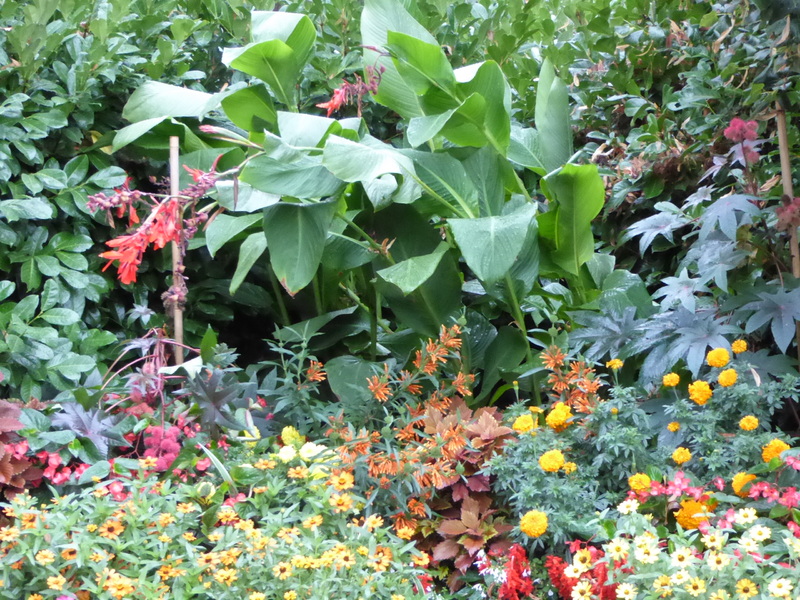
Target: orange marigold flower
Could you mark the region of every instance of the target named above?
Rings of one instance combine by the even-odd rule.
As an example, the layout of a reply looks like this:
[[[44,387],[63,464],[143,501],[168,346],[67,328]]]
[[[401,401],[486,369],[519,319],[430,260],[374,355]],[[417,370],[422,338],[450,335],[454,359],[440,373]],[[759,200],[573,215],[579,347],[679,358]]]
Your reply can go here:
[[[752,431],[758,428],[759,424],[759,419],[752,415],[748,415],[739,420],[739,426],[741,430],[748,431]]]
[[[670,422],[667,426],[667,429],[671,432],[676,432],[680,430],[681,426],[679,422],[673,421],[674,422]]]
[[[683,464],[691,459],[691,452],[684,447],[678,447],[672,454],[672,458],[675,463],[679,465]]]
[[[791,448],[790,446],[778,438],[772,440],[762,448],[762,458],[765,463],[769,462],[774,458],[779,457],[781,453]]]
[[[670,372],[662,377],[662,382],[663,386],[668,387],[673,387],[677,386],[680,382],[680,376],[674,372]]]
[[[744,352],[748,350],[748,345],[746,341],[742,339],[737,339],[732,343],[731,347],[734,354],[739,354]]]
[[[374,398],[381,402],[385,402],[391,398],[391,391],[388,382],[376,375],[371,377],[367,378],[368,384],[368,388],[372,393]]]
[[[546,472],[557,472],[563,467],[565,460],[563,453],[559,450],[550,450],[541,455],[538,461],[539,466]]]
[[[730,355],[725,348],[714,348],[707,354],[706,361],[709,366],[720,368],[726,366],[730,360]]]
[[[724,370],[719,373],[718,378],[718,382],[720,386],[725,387],[729,387],[735,384],[738,378],[738,375],[735,369],[730,368]]]
[[[629,487],[634,491],[639,492],[650,490],[651,485],[651,480],[649,476],[643,473],[637,473],[628,478]]]
[[[674,513],[677,521],[685,530],[696,529],[704,522],[708,521],[708,513],[707,506],[693,499],[688,499],[680,502],[681,509]]]
[[[747,484],[756,479],[756,475],[743,472],[739,472],[732,478],[732,488],[735,494],[740,497],[745,498],[749,495],[744,489]]]
[[[697,380],[688,386],[690,400],[701,406],[706,404],[711,397],[713,393],[708,383],[701,380]]]
[[[543,512],[536,510],[530,510],[520,519],[520,531],[530,537],[539,537],[547,531],[548,523],[547,515]]]

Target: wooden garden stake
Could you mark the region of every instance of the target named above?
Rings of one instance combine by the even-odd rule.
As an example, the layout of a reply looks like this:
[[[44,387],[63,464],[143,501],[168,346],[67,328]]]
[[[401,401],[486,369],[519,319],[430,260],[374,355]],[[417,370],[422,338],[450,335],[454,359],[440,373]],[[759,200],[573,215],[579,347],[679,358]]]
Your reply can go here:
[[[781,170],[783,193],[791,199],[794,196],[786,120],[785,112],[779,100],[776,105],[776,112]],[[792,270],[792,275],[796,278],[800,278],[800,249],[796,227],[790,227],[790,247]],[[796,322],[796,341],[798,356],[800,361],[800,322]]]
[[[175,364],[183,364],[184,358],[183,339],[184,335],[183,326],[183,309],[180,302],[176,301],[172,303],[172,310],[174,338],[177,343],[174,347]],[[171,135],[169,144],[170,182],[170,193],[172,197],[178,196],[180,191],[179,137]],[[176,241],[171,241],[172,261],[173,289],[178,290],[183,288],[183,282],[181,251],[179,245]]]

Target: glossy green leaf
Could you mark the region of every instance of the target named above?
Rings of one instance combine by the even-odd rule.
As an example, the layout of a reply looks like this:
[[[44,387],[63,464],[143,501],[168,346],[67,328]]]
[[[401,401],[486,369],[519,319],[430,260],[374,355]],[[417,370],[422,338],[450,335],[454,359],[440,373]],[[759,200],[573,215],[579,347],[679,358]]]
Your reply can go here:
[[[134,91],[125,105],[122,112],[123,118],[132,123],[163,117],[200,117],[218,106],[220,98],[215,95],[186,88],[154,81],[146,81]]]
[[[547,213],[539,215],[539,235],[550,242],[548,256],[560,268],[573,275],[578,275],[580,267],[592,257],[594,250],[594,238],[591,228],[591,222],[599,213],[605,200],[605,188],[595,165],[574,165],[568,164],[559,170],[548,175],[543,181],[543,190],[552,203]]]
[[[222,107],[229,119],[237,126],[247,131],[263,131],[267,125],[276,123],[277,114],[270,95],[264,85],[253,85],[248,87],[235,91],[222,100]]]
[[[539,142],[542,152],[541,159],[547,172],[551,172],[566,163],[572,155],[572,133],[570,123],[570,115],[569,100],[567,88],[563,81],[556,77],[554,68],[551,62],[546,59],[543,63],[540,71],[536,97],[535,120],[536,127],[540,137]]]
[[[294,86],[301,68],[291,47],[281,40],[276,39],[268,41],[253,43],[241,48],[225,48],[223,55],[223,62],[230,67],[260,79],[269,85],[277,97],[279,101],[288,106],[295,104],[295,95]]]
[[[259,214],[236,216],[221,214],[214,219],[209,225],[206,231],[206,245],[212,257],[214,257],[217,251],[221,248],[234,237],[261,220],[263,217]]]
[[[396,285],[406,295],[416,290],[432,276],[439,264],[442,258],[449,248],[447,244],[442,242],[433,253],[410,258],[378,271],[377,275],[387,282]]]
[[[529,229],[533,224],[536,208],[533,204],[527,204],[518,211],[508,215],[469,219],[449,219],[448,223],[467,264],[479,279],[486,283],[492,283],[504,277],[520,255]]]
[[[250,235],[242,242],[239,253],[236,269],[230,283],[229,291],[232,296],[236,293],[254,264],[263,254],[267,247],[267,241],[263,232],[258,232]]]
[[[328,228],[337,209],[337,200],[331,200],[314,204],[300,204],[280,203],[264,209],[264,229],[270,250],[270,261],[274,272],[283,287],[292,295],[311,282],[319,266],[324,249]]]
[[[233,181],[217,181],[216,186],[220,206],[234,212],[250,213],[255,212],[280,201],[280,196],[273,194],[269,194],[255,189],[248,184],[241,181],[235,186]]]
[[[394,31],[388,31],[386,48],[391,52],[395,59],[394,63],[400,75],[416,94],[423,95],[432,85],[451,94],[455,93],[455,77],[452,69],[439,43],[426,42],[414,36]]]

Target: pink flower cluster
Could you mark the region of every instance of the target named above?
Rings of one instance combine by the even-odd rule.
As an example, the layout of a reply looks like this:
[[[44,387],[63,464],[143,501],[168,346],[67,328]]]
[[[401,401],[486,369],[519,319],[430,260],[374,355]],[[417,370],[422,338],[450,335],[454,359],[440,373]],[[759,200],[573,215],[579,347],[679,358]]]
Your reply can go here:
[[[162,472],[166,471],[174,461],[182,448],[178,440],[182,430],[175,426],[164,427],[156,426],[150,426],[145,429],[145,433],[144,444],[146,448],[144,453],[144,457],[156,457],[157,459],[155,470]]]
[[[736,117],[730,121],[730,125],[724,130],[723,135],[728,139],[736,143],[740,143],[746,140],[752,141],[756,140],[758,125],[756,121],[745,121],[737,117]]]
[[[77,480],[90,466],[84,463],[79,463],[71,467],[70,465],[62,465],[62,459],[59,453],[52,453],[44,450],[39,452],[35,455],[43,464],[44,468],[43,473],[43,477],[49,480],[55,485],[62,485],[68,482],[73,477]]]

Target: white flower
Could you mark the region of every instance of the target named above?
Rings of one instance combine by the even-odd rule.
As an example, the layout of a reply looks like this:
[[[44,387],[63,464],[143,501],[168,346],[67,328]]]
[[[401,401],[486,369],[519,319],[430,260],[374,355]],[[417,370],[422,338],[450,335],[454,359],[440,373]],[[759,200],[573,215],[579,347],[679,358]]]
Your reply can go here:
[[[740,538],[739,543],[740,548],[749,553],[758,552],[759,548],[759,544],[753,539],[745,536]]]
[[[721,571],[730,563],[731,559],[729,555],[722,553],[716,552],[712,552],[707,555],[707,563],[709,567],[712,571]]]
[[[299,449],[299,454],[302,459],[306,461],[310,460],[322,452],[326,450],[326,446],[319,445],[312,442],[307,442]]]
[[[781,578],[774,580],[769,584],[768,589],[769,593],[773,596],[781,598],[782,597],[788,597],[793,588],[793,586],[787,578]]]
[[[572,564],[565,568],[563,572],[565,576],[569,578],[576,579],[580,578],[580,575],[588,570],[584,565],[580,564]]]
[[[762,525],[756,525],[751,527],[746,534],[757,542],[763,542],[771,537],[771,531],[769,528]]]
[[[800,555],[800,539],[792,537],[785,537],[784,540],[785,543],[791,552],[796,555]]]
[[[635,550],[634,556],[636,560],[644,564],[653,564],[659,560],[660,551],[657,547],[650,545],[637,547]]]
[[[287,463],[294,459],[297,455],[297,452],[293,446],[288,445],[281,448],[277,455],[278,459],[282,461],[283,463]]]
[[[640,503],[635,499],[631,498],[624,501],[618,505],[617,509],[621,514],[626,515],[634,513],[638,510]]]
[[[571,595],[572,600],[588,600],[591,598],[592,586],[591,582],[584,580],[580,581],[573,587]]]
[[[707,534],[703,535],[701,539],[703,543],[707,548],[711,549],[720,550],[724,544],[726,540],[724,536],[717,531],[711,529]]]
[[[673,585],[678,586],[684,584],[690,580],[690,575],[685,569],[681,569],[673,574],[671,578]]]
[[[755,509],[751,507],[747,507],[738,510],[735,515],[734,520],[736,524],[743,525],[747,525],[756,521],[758,517]]]
[[[671,562],[672,566],[680,568],[686,566],[692,562],[693,554],[691,549],[687,547],[683,547],[675,550],[671,555]]]
[[[626,559],[629,549],[629,544],[625,539],[615,538],[605,545],[605,552],[615,561],[620,561]]]
[[[617,598],[621,600],[633,600],[636,596],[638,590],[636,586],[632,584],[628,583],[622,583],[617,586],[616,594]]]

